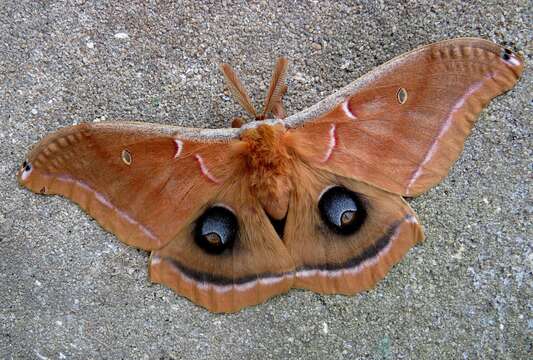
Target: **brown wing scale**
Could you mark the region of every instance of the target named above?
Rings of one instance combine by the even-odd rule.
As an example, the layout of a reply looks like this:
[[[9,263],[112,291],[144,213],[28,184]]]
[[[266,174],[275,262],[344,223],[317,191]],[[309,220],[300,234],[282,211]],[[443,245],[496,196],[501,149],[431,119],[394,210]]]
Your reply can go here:
[[[214,312],[234,312],[244,307],[260,303],[273,296],[287,291],[292,287],[294,264],[283,243],[277,234],[257,199],[250,192],[246,179],[240,178],[224,187],[223,191],[208,203],[201,211],[207,207],[216,205],[228,207],[233,210],[238,219],[239,229],[233,247],[218,255],[208,254],[196,245],[193,239],[194,223],[183,228],[179,235],[161,249],[152,252],[150,267],[150,277],[153,282],[162,283],[194,302]],[[196,213],[193,217],[198,218],[200,214]]]
[[[323,293],[332,293],[351,294],[371,288],[386,275],[390,268],[400,260],[411,247],[424,239],[423,232],[413,211],[401,197],[354,180],[300,165],[296,171],[299,179],[306,179],[299,182],[291,196],[290,205],[284,236],[284,241],[295,263],[295,287],[304,288]],[[317,205],[321,195],[332,186],[341,186],[359,195],[366,214],[366,219],[359,230],[352,234],[337,234],[327,227],[322,219]]]
[[[406,196],[415,196],[442,181],[459,155],[478,115],[491,99],[512,88],[517,81],[523,69],[522,59],[491,42],[479,39],[458,39],[429,45],[405,54],[375,70],[354,83],[354,92],[348,92],[342,101],[316,119],[311,119],[292,131],[293,147],[308,161],[317,167],[373,184],[389,191]]]
[[[167,133],[151,128],[149,124],[83,124],[63,129],[43,139],[28,156],[28,171],[21,169],[18,175],[19,183],[37,193],[60,194],[76,202],[102,225],[107,230],[114,233],[127,244],[147,250],[159,248],[175,237],[183,225],[193,220],[192,215],[220,190],[220,186],[234,171],[229,165],[235,143],[221,142],[210,143],[207,152],[206,143],[181,139],[177,133]],[[210,171],[202,172],[202,165]],[[124,159],[126,150],[128,159]]]

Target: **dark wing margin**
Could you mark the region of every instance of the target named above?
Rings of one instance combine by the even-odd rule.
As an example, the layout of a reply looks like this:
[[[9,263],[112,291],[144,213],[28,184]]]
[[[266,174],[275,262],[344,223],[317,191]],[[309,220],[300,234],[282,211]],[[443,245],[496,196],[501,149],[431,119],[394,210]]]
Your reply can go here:
[[[399,262],[411,247],[422,241],[424,237],[422,229],[409,205],[399,196],[379,189],[358,181],[342,177],[320,170],[313,169],[304,165],[299,167],[298,176],[306,179],[292,194],[283,240],[295,264],[295,272],[294,287],[309,289],[321,293],[338,293],[347,295],[370,289],[389,272],[392,266]],[[320,213],[318,203],[321,195],[332,186],[341,186],[357,194],[361,200],[366,213],[365,220],[359,229],[351,234],[340,234],[333,231],[326,225]]]
[[[252,196],[246,178],[236,178],[223,189],[210,203],[204,205],[204,208],[217,204],[232,210],[238,219],[238,231],[233,247],[215,255],[207,253],[195,244],[193,237],[194,222],[189,225],[164,247],[152,253],[149,267],[151,281],[158,283],[162,283],[199,305],[213,312],[235,312],[247,306],[259,304],[269,298],[288,291],[293,286],[294,276],[294,263],[257,199]]]

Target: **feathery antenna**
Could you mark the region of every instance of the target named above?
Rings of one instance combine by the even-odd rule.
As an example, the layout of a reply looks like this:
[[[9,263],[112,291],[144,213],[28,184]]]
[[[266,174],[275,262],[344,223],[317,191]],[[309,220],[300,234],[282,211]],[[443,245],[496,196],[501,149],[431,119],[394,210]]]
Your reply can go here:
[[[241,105],[249,114],[255,118],[258,116],[257,112],[251,101],[251,100],[246,91],[243,84],[242,84],[234,70],[233,70],[229,64],[223,63],[219,67],[223,74],[229,89],[233,95]]]
[[[242,83],[235,72],[229,64],[223,63],[219,67],[223,74],[227,85],[233,95],[244,109],[256,120],[265,120],[270,114],[279,120],[287,117],[282,103],[282,99],[286,92],[288,87],[285,83],[285,79],[288,65],[288,60],[283,57],[278,59],[273,72],[272,77],[265,101],[262,113],[258,114],[251,100]],[[239,117],[232,120],[232,127],[240,127],[245,123],[244,119]]]
[[[264,104],[262,115],[264,117],[268,116],[272,111],[274,107],[277,103],[281,103],[281,100],[287,89],[287,87],[285,84],[285,80],[288,63],[287,59],[283,57],[278,59],[274,69],[271,81],[267,95],[265,99]]]

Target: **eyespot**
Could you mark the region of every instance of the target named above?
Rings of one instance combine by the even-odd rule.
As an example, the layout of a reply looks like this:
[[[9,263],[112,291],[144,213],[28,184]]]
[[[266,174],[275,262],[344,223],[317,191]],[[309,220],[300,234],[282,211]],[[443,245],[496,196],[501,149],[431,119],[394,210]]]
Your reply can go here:
[[[238,229],[237,219],[233,212],[222,206],[214,206],[209,208],[201,215],[196,224],[194,237],[196,244],[208,253],[213,254],[219,254],[233,246]]]
[[[404,104],[407,100],[408,96],[407,90],[404,88],[399,88],[396,95],[397,95],[397,99],[400,104]]]
[[[341,186],[335,186],[325,191],[320,198],[318,204],[319,212],[323,221],[329,228],[338,233],[344,235],[349,235],[353,234],[360,229],[366,218],[367,214],[359,195]]]
[[[511,50],[506,48],[506,49],[503,50],[501,54],[502,60],[503,58],[506,62],[507,61],[511,59],[512,52]]]
[[[511,58],[509,53],[507,51],[503,51],[505,52],[502,52],[502,58],[506,61],[510,60],[510,58]]]
[[[25,181],[28,178],[32,171],[32,164],[25,160],[22,165],[21,169],[22,169],[21,175],[21,179]]]
[[[122,152],[121,156],[124,163],[129,166],[130,165],[131,165],[133,159],[131,153],[126,149],[125,148]]]
[[[511,66],[517,67],[522,65],[522,60],[509,49],[503,49],[501,52],[500,57],[501,59]]]

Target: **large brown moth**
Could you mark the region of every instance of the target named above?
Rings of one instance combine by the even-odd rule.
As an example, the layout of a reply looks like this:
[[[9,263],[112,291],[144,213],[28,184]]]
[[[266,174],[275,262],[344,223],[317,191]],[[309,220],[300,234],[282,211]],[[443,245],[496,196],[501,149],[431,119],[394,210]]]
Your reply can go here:
[[[440,42],[422,47],[393,59],[306,110],[287,117],[281,102],[286,89],[284,79],[287,62],[282,59],[277,64],[262,114],[256,111],[238,78],[228,65],[221,66],[229,88],[255,120],[244,124],[241,118],[234,120],[234,129],[194,129],[143,123],[86,123],[62,129],[46,137],[33,148],[17,174],[20,184],[37,193],[62,195],[76,202],[105,228],[125,243],[151,252],[149,267],[151,281],[164,284],[196,303],[214,312],[233,312],[294,288],[305,288],[321,293],[353,294],[374,286],[407,251],[425,237],[414,212],[403,198],[420,195],[442,180],[458,157],[480,111],[493,98],[512,88],[523,70],[523,61],[518,55],[491,42],[471,37]]]

